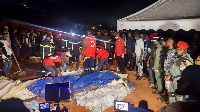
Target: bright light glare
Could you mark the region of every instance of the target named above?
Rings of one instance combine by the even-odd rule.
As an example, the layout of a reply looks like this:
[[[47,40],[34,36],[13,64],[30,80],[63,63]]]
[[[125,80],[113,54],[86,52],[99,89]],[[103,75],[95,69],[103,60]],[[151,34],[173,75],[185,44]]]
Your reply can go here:
[[[73,36],[76,34],[74,33],[70,34]]]

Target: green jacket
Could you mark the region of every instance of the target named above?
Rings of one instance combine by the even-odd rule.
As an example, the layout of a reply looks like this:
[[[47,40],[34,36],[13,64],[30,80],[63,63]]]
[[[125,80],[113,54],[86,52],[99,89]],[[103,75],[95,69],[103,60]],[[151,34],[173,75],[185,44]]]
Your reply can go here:
[[[174,59],[174,63],[171,68],[170,70],[172,77],[180,77],[181,73],[180,67],[181,63],[184,59],[188,59],[190,62],[194,63],[192,58],[191,58],[190,54],[186,53],[182,56],[178,56]]]
[[[159,43],[156,47],[157,47],[156,52],[155,50],[154,63],[154,67],[152,67],[156,70],[160,70],[161,67],[160,62],[160,58],[162,47]]]

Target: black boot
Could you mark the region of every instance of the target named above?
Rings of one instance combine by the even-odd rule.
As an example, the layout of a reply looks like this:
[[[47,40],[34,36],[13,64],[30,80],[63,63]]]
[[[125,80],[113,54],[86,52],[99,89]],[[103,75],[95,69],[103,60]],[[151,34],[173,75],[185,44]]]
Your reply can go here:
[[[129,70],[127,71],[132,71],[133,70],[133,66],[130,66]]]

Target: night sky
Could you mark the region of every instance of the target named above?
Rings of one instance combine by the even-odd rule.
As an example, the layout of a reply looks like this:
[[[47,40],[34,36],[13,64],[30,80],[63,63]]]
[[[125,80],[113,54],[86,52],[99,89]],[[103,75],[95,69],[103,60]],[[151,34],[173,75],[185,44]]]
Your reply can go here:
[[[108,25],[106,26],[111,26],[116,29],[116,21],[119,19],[134,13],[148,6],[157,1],[158,0],[109,0],[105,1],[101,0],[81,0],[83,1],[77,0],[0,0],[0,5],[1,3],[0,10],[1,16],[4,17],[12,19],[16,19],[22,21],[49,27],[55,27],[64,28],[72,26],[75,24],[81,24],[89,26],[93,26],[99,24]]]

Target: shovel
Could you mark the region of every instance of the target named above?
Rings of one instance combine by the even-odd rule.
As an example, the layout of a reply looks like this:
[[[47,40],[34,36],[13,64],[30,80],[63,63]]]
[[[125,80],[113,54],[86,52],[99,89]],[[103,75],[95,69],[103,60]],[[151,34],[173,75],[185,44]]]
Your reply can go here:
[[[13,51],[12,50],[12,54],[14,58],[19,69],[20,70],[14,73],[14,74],[18,76],[18,77],[25,76],[26,75],[26,71],[22,71],[17,60]]]

